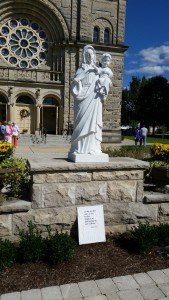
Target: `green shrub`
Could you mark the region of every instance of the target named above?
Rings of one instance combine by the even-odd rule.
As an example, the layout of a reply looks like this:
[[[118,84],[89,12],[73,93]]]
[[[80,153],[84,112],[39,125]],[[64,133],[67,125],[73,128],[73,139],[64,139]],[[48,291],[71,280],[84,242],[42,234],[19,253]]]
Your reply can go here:
[[[150,166],[149,169],[145,170],[144,175],[145,173],[145,180],[148,181],[152,182],[152,176],[153,168],[156,167],[167,167],[168,169],[169,165],[167,162],[166,162],[158,160],[151,160],[150,158],[149,163]]]
[[[169,224],[165,223],[161,223],[158,225],[151,225],[147,222],[146,224],[139,223],[139,226],[132,229],[132,235],[136,244],[137,249],[139,253],[146,253],[152,249],[154,245],[155,246],[165,246],[169,244]]]
[[[10,173],[6,173],[4,178],[3,181],[3,186],[7,188],[8,192],[10,192],[11,196],[18,197],[24,189],[28,189],[30,178],[30,173],[28,164],[27,160],[23,159],[15,158],[6,158],[0,165],[0,169],[11,169],[14,171]]]
[[[28,228],[29,229],[25,231],[23,230],[19,230],[20,241],[19,250],[19,256],[23,262],[37,262],[44,259],[45,255],[45,245],[43,237],[41,236],[41,232],[37,229],[35,225],[33,225],[32,221],[29,221],[27,226]]]
[[[148,222],[144,224],[140,223],[139,222],[139,226],[132,229],[132,235],[135,241],[138,252],[142,254],[149,252],[152,248],[153,246],[157,245],[159,240],[158,231],[158,226],[154,225],[150,225]]]
[[[158,245],[160,246],[164,246],[169,245],[169,224],[165,223],[160,223],[158,227],[157,226],[158,234]]]
[[[35,262],[44,260],[52,264],[61,262],[66,261],[73,257],[75,253],[75,248],[76,244],[74,240],[66,233],[60,233],[56,232],[53,236],[49,227],[48,234],[47,238],[43,238],[40,231],[36,227],[30,220],[28,223],[28,230],[19,230],[20,241],[19,250],[19,256],[22,261],[27,262],[32,261],[30,262]]]
[[[15,246],[8,240],[1,240],[0,238],[0,271],[7,267],[11,267],[16,260],[17,254],[17,252]]]
[[[129,157],[137,159],[141,159],[142,160],[150,156],[150,149],[148,145],[145,149],[145,147],[133,146],[121,146],[118,150],[117,148],[113,149],[109,149],[109,148],[103,151],[106,153],[111,157]]]
[[[6,201],[6,197],[0,190],[0,206]]]
[[[72,258],[75,254],[75,250],[76,244],[74,240],[66,233],[58,233],[56,230],[56,232],[53,236],[51,233],[49,227],[48,236],[46,239],[46,257],[47,261],[51,264],[55,264],[66,261]]]

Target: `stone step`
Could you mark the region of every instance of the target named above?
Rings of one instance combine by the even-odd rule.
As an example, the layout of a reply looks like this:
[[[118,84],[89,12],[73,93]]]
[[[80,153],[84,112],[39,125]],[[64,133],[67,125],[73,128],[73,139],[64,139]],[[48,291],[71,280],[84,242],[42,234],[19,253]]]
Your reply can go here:
[[[156,187],[156,185],[151,183],[144,183],[144,191],[155,191]]]
[[[144,196],[143,201],[145,204],[160,203],[168,203],[169,201],[169,194],[162,193],[150,191],[148,192],[144,192]]]

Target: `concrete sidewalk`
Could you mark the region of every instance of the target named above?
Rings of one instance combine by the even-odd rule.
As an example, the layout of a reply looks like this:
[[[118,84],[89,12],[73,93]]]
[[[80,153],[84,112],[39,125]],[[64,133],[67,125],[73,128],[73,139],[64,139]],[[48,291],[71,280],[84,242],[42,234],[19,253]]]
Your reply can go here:
[[[169,269],[160,270],[152,271],[145,273],[140,273],[131,275],[95,280],[88,281],[63,285],[59,286],[45,287],[41,289],[35,289],[24,291],[12,293],[5,294],[1,295],[0,300],[158,300],[165,300],[169,299]]]
[[[70,144],[69,142],[65,142],[59,144],[59,143],[55,145],[42,144],[34,145],[19,145],[15,150],[15,151],[14,155],[17,157],[21,157],[29,159],[29,158],[36,157],[42,158],[47,156],[48,157],[54,157],[67,158],[68,153],[71,145]],[[124,145],[134,145],[134,141],[126,139],[124,139],[121,143],[111,144],[102,144],[103,149],[111,147],[112,148],[118,148]]]

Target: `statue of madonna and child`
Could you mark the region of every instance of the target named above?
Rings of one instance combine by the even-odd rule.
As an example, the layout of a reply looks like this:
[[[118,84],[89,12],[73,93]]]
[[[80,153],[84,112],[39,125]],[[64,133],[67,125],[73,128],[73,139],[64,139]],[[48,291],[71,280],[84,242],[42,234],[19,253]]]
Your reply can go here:
[[[75,75],[70,88],[74,98],[74,130],[71,139],[71,148],[68,157],[71,161],[78,162],[108,162],[109,158],[107,154],[102,153],[101,147],[102,137],[102,108],[104,101],[105,101],[112,83],[111,80],[113,73],[109,67],[111,60],[111,55],[108,53],[104,53],[101,57],[101,62],[98,67],[96,64],[96,56],[94,48],[90,45],[86,45],[83,49],[82,58],[82,62]]]

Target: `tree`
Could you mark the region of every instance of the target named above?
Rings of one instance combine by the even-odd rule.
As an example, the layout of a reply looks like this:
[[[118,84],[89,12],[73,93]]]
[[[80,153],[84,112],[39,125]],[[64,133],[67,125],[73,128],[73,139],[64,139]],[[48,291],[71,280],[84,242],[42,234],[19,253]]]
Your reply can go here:
[[[168,125],[169,123],[168,119],[169,103],[169,85],[167,81],[167,79],[162,76],[155,76],[144,81],[144,84],[141,85],[138,99],[137,104],[137,110],[139,117],[139,119],[143,122],[148,126],[150,125],[153,126],[153,134],[155,130],[155,126],[160,125]]]
[[[122,124],[126,125],[128,124],[132,124],[134,120],[135,122],[137,119],[137,104],[140,91],[141,81],[142,80],[137,77],[134,77],[133,75],[132,80],[130,83],[129,89],[124,89],[122,93],[122,107],[121,114]]]
[[[139,122],[144,123],[147,127],[152,125],[153,129],[153,134],[156,126],[159,125],[169,126],[169,120],[168,116],[169,106],[169,84],[166,78],[162,76],[156,76],[148,79],[144,77],[141,79],[137,77],[133,77],[128,90],[123,90],[122,97],[122,121],[126,120],[128,124],[132,124],[134,119],[135,122]]]
[[[125,125],[130,124],[130,109],[128,104],[129,100],[129,92],[127,88],[125,89],[123,89],[122,93],[122,97],[121,112],[121,124]]]

